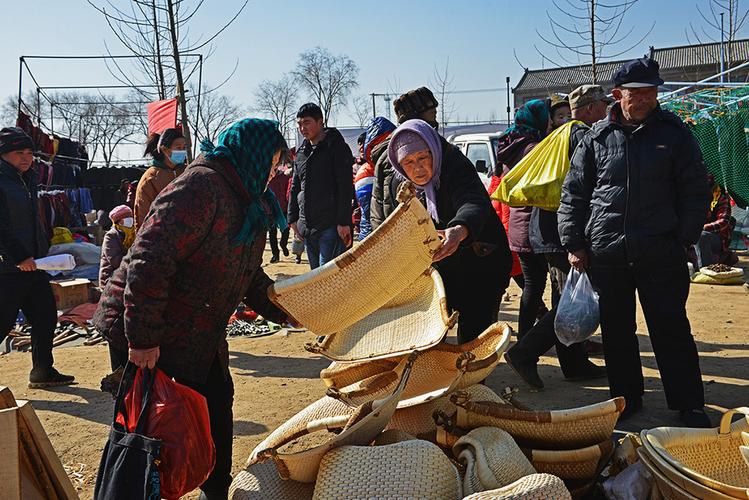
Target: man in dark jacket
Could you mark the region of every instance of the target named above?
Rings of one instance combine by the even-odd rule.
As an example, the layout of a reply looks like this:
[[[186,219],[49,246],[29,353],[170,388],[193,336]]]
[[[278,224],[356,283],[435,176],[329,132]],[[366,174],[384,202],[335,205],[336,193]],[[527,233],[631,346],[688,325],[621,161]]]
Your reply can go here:
[[[574,344],[568,347],[558,341],[554,329],[554,324],[558,302],[564,288],[570,268],[566,253],[561,243],[557,225],[557,213],[534,207],[531,216],[529,227],[529,240],[535,254],[543,255],[547,262],[552,284],[552,310],[548,312],[505,354],[505,358],[515,371],[530,385],[538,389],[543,388],[544,384],[537,371],[538,358],[555,345],[561,369],[566,380],[581,380],[606,377],[605,369],[594,364],[588,359],[583,344]],[[569,154],[572,155],[592,124],[606,117],[606,106],[611,101],[599,85],[582,85],[569,94],[569,105],[572,111],[572,119],[581,122],[572,124],[570,139]]]
[[[48,275],[36,269],[35,258],[46,256],[48,248],[46,238],[42,233],[37,211],[36,175],[32,168],[34,143],[22,129],[13,127],[0,129],[0,342],[2,342],[15,324],[19,309],[23,311],[32,326],[32,370],[29,377],[29,388],[39,388],[71,384],[75,377],[60,374],[53,366],[52,344],[57,320],[57,310]]]
[[[690,285],[685,248],[695,243],[700,235],[707,211],[706,174],[698,144],[679,118],[658,106],[657,87],[662,84],[656,61],[644,58],[625,63],[615,74],[613,95],[617,101],[606,119],[595,124],[575,152],[563,187],[561,205],[558,212],[561,241],[569,253],[570,264],[578,270],[588,268],[600,295],[600,317],[611,395],[626,397],[627,406],[622,417],[627,418],[642,407],[644,387],[635,322],[635,290],[639,296],[662,380],[669,408],[680,411],[680,419],[686,426],[709,427],[710,421],[704,410],[704,395],[697,351],[685,308]]]
[[[297,114],[297,124],[305,140],[298,149],[293,175],[288,212],[288,222],[295,236],[304,240],[311,269],[315,269],[343,253],[352,244],[352,202],[354,198],[353,178],[351,169],[354,159],[350,149],[337,129],[324,127],[322,111],[316,104],[309,103],[302,105]]]
[[[370,210],[370,223],[373,231],[390,215],[397,205],[396,198],[397,186],[392,186],[393,170],[387,154],[381,154],[386,151],[389,143],[389,138],[386,138],[372,154],[375,171],[375,182],[373,186]],[[393,103],[399,125],[410,119],[422,119],[436,129],[438,128],[437,115],[438,102],[431,91],[426,86],[410,91],[398,97]]]

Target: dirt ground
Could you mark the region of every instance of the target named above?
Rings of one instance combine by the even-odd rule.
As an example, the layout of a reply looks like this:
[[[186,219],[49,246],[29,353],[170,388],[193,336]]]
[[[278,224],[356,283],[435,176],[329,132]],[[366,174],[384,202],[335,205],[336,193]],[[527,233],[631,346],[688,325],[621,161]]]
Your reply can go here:
[[[98,464],[107,435],[112,413],[112,397],[98,389],[101,378],[108,373],[109,363],[106,345],[88,347],[55,348],[56,365],[62,372],[76,375],[77,385],[46,390],[31,390],[26,387],[31,355],[23,352],[0,356],[0,385],[10,386],[17,399],[31,400],[53,445],[77,486],[82,499],[91,498]],[[303,350],[304,343],[315,340],[309,333],[281,333],[257,339],[230,338],[231,368],[235,386],[233,472],[242,469],[251,450],[270,432],[301,409],[324,394],[324,385],[319,379],[319,372],[330,363]],[[688,305],[694,335],[699,349],[708,407],[716,425],[720,410],[749,404],[749,346],[747,342],[749,319],[749,292],[742,286],[724,287],[693,284]],[[498,391],[508,386],[517,387],[519,400],[533,407],[553,409],[584,405],[608,399],[606,382],[590,384],[564,382],[552,352],[541,360],[540,373],[546,385],[543,391],[531,393],[505,363],[501,363],[487,381],[487,385]],[[661,425],[679,425],[675,413],[667,409],[644,319],[639,311],[637,321],[646,383],[645,410],[629,421],[620,425],[621,430],[635,431]],[[266,270],[271,276],[299,274],[307,270],[306,262],[297,266],[290,256],[277,264],[267,265]],[[511,300],[503,303],[500,318],[515,327],[520,291],[513,284],[510,290]],[[743,266],[749,268],[749,259],[743,257]],[[602,365],[602,358],[593,359]]]

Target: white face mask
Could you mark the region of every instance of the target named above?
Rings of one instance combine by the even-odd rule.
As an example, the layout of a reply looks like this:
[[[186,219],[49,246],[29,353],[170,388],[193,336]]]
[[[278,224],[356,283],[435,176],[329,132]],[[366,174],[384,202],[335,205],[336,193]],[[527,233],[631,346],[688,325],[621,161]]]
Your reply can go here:
[[[123,219],[122,220],[120,224],[120,225],[124,227],[129,228],[133,227],[134,220],[132,217],[128,217]]]

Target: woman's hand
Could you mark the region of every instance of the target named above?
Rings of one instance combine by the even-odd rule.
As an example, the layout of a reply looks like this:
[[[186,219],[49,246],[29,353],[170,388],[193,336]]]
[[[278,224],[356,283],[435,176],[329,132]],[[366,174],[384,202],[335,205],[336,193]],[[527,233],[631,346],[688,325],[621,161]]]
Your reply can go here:
[[[453,254],[458,248],[461,242],[467,238],[468,234],[467,228],[461,225],[442,230],[437,231],[442,241],[442,245],[435,255],[433,257],[433,262],[437,262]]]
[[[160,355],[160,349],[157,345],[157,347],[146,349],[129,348],[129,360],[138,367],[152,369],[155,367]]]
[[[30,257],[18,264],[17,267],[22,271],[27,272],[36,271],[37,269],[36,264],[34,258]]]

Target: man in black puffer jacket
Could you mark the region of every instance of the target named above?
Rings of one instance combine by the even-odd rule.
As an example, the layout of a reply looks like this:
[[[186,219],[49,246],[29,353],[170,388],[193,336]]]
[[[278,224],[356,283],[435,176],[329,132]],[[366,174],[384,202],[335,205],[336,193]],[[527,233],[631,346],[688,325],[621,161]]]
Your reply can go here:
[[[36,173],[32,167],[34,145],[32,140],[22,129],[13,127],[0,129],[0,343],[13,328],[20,308],[32,325],[32,369],[29,379],[29,388],[40,388],[70,384],[74,381],[74,377],[60,374],[53,366],[52,352],[54,332],[57,322],[57,309],[47,273],[36,269],[35,259],[46,256],[48,248],[46,237],[42,232],[37,213]]]
[[[669,408],[680,411],[680,418],[685,426],[706,427],[711,423],[704,411],[704,395],[697,351],[685,309],[689,286],[685,248],[698,241],[707,211],[707,184],[706,171],[697,142],[678,117],[660,108],[657,101],[657,87],[661,84],[656,61],[644,58],[625,63],[615,74],[613,95],[617,101],[606,119],[595,124],[575,152],[563,189],[558,218],[562,244],[569,253],[570,264],[579,270],[589,267],[593,282],[600,294],[600,317],[611,396],[625,396],[627,405],[622,417],[626,418],[641,408],[644,387],[635,322],[635,290],[640,300],[660,372]]]

